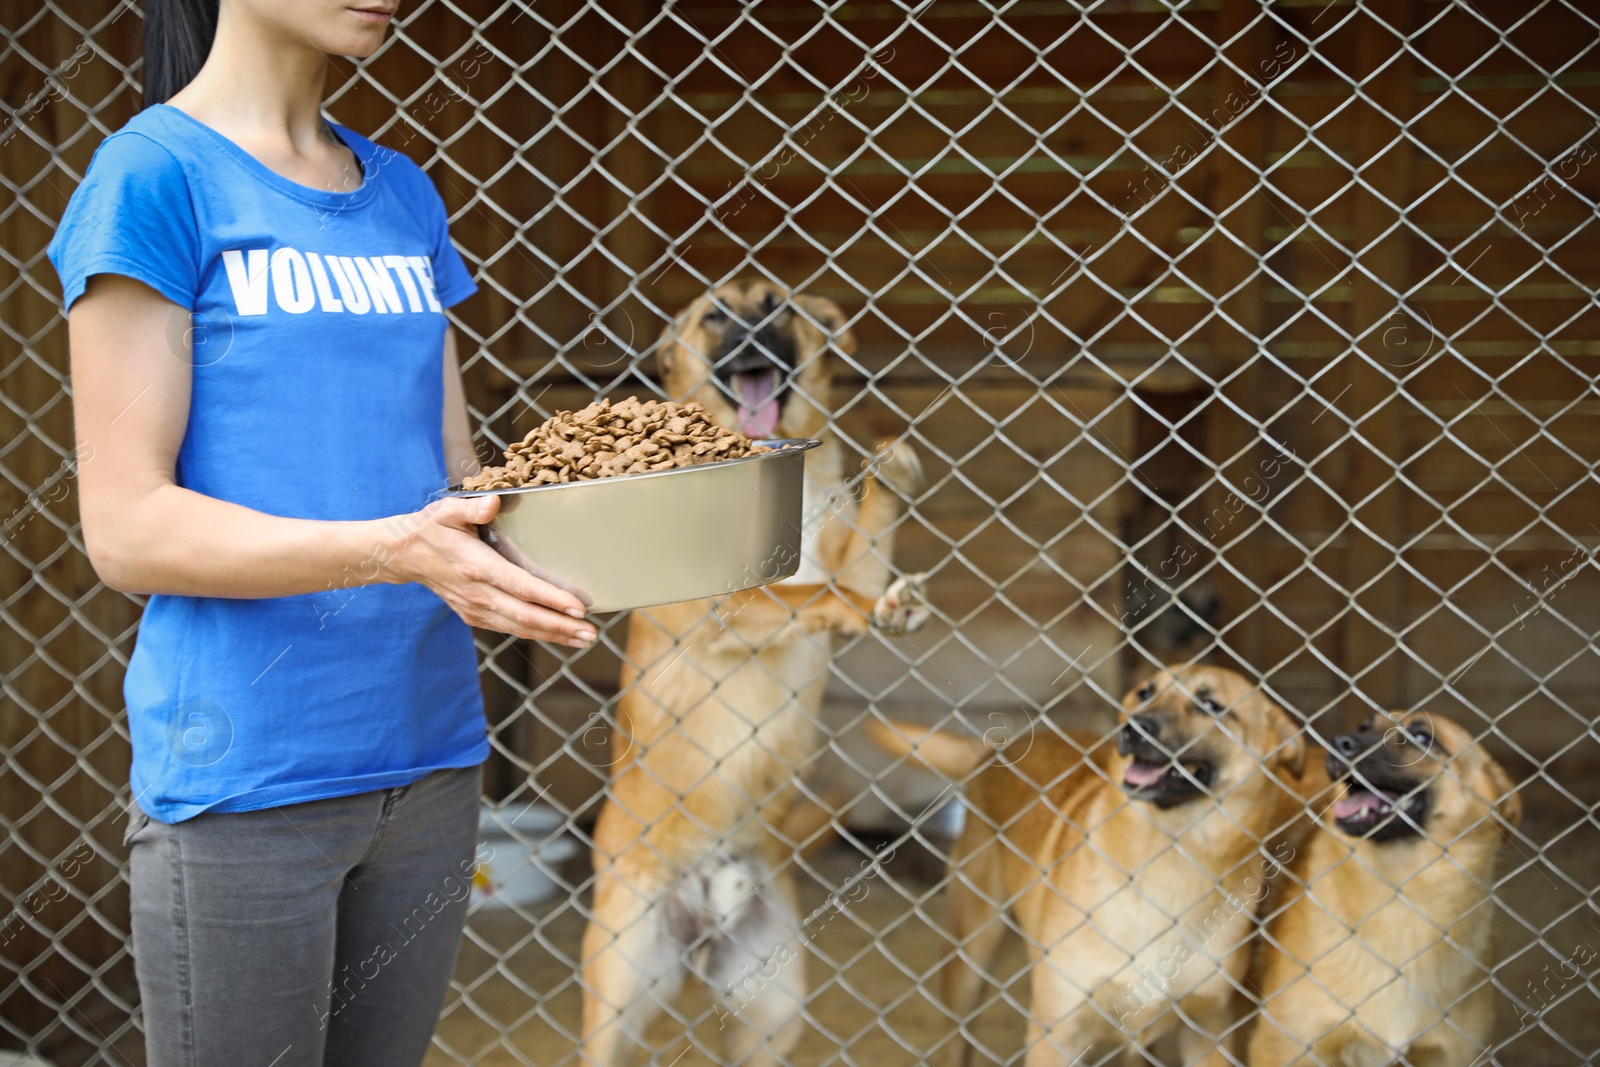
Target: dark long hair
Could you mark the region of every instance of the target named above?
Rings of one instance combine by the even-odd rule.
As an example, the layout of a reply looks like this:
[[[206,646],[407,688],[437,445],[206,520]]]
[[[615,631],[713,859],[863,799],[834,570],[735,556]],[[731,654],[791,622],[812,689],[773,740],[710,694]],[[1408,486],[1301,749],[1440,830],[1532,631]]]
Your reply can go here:
[[[218,17],[219,0],[146,0],[144,5],[145,43],[143,69],[143,106],[147,108],[166,101],[191,81],[199,71],[209,53],[215,36]]]

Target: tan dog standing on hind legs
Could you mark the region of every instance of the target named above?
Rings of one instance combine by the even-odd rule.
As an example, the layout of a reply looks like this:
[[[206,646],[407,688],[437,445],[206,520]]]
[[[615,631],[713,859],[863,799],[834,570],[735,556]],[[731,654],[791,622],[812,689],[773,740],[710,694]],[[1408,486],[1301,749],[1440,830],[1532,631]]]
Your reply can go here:
[[[1041,728],[996,756],[975,739],[899,725],[868,724],[879,747],[915,758],[952,780],[966,781],[967,820],[951,858],[948,904],[950,936],[958,947],[940,969],[941,1000],[960,1030],[945,1046],[944,1062],[954,1067],[974,1062],[967,1024],[977,1012],[993,961],[1008,929],[1022,933],[1031,953],[1031,992],[1025,1063],[1030,1067],[1102,1062],[1120,1048],[1134,1061],[1156,1041],[1175,1038],[1182,1064],[1236,1064],[1226,1052],[1241,1021],[1239,1003],[1256,926],[1255,908],[1293,851],[1303,796],[1316,788],[1304,778],[1305,741],[1297,723],[1239,674],[1218,668],[1193,666],[1163,670],[1124,696],[1122,724],[1112,738]]]
[[[910,632],[927,620],[921,574],[890,581],[893,532],[901,511],[896,494],[912,491],[920,476],[915,454],[904,444],[883,444],[862,478],[845,480],[838,444],[829,435],[830,347],[854,350],[837,306],[758,282],[726,285],[691,305],[665,330],[658,355],[665,391],[672,400],[701,402],[717,422],[756,438],[819,437],[825,444],[807,454],[806,527],[799,573],[785,582],[712,599],[639,610],[631,615],[621,686],[613,779],[595,829],[596,892],[583,944],[583,1061],[596,1067],[627,1063],[645,1028],[691,974],[738,1003],[723,1016],[725,1061],[753,1065],[779,1063],[798,1038],[806,990],[796,896],[790,871],[797,843],[784,832],[796,815],[795,783],[820,748],[819,715],[836,634],[854,636],[876,629]]]
[[[1250,1043],[1249,1067],[1329,1065],[1336,1067],[1467,1067],[1483,1059],[1493,1040],[1494,1007],[1491,897],[1502,827],[1519,824],[1522,803],[1504,769],[1465,729],[1441,716],[1420,712],[1373,717],[1355,733],[1336,736],[1326,766],[1341,790],[1292,867],[1291,892],[1270,924],[1262,959],[1263,1008]]]

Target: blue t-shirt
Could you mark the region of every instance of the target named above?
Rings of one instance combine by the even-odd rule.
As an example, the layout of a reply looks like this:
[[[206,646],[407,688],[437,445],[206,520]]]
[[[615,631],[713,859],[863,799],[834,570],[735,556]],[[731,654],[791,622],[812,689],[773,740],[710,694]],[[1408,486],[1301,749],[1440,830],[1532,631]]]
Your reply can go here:
[[[319,191],[277,175],[223,136],[174,107],[159,104],[140,113],[99,147],[49,249],[70,309],[92,275],[107,273],[137,278],[192,313],[168,331],[175,341],[192,331],[192,398],[175,477],[183,487],[271,515],[321,520],[368,520],[414,513],[447,481],[442,439],[444,309],[477,290],[448,237],[446,210],[426,175],[406,158],[335,126],[362,165],[362,183],[350,192]],[[161,822],[177,822],[205,811],[242,811],[405,785],[436,769],[477,765],[489,751],[471,631],[434,593],[417,584],[361,584],[355,572],[323,593],[258,600],[159,595],[149,598],[124,682],[133,752],[131,783],[138,806]],[[381,558],[358,568],[374,575]]]

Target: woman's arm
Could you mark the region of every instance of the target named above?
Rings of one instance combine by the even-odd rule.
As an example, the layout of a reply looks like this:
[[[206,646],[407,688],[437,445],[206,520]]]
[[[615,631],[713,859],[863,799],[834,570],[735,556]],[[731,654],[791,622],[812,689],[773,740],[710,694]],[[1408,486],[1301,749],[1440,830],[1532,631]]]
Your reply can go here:
[[[444,346],[444,381],[443,440],[449,484],[456,485],[480,469],[480,461],[474,448],[469,415],[465,399],[457,346],[453,327],[447,327]]]
[[[595,633],[576,598],[510,564],[478,539],[473,525],[489,521],[499,508],[495,497],[438,501],[417,513],[384,520],[337,522],[276,517],[190,491],[175,484],[175,464],[188,419],[191,384],[189,313],[142,283],[118,275],[96,275],[69,314],[73,399],[79,452],[93,457],[79,466],[80,506],[86,547],[95,570],[110,587],[129,592],[248,598],[296,595],[377,582],[420,582],[438,594],[469,624],[528,638],[586,647]]]

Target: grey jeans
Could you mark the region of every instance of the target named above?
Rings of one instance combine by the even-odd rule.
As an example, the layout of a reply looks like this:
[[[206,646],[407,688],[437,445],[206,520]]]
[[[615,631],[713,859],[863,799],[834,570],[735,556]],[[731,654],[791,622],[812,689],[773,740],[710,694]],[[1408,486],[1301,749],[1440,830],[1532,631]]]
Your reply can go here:
[[[251,812],[205,814],[168,826],[136,812],[130,825],[133,952],[143,1008],[149,1067],[403,1067],[421,1065],[440,1013],[461,936],[473,869],[480,790],[480,768],[437,771],[408,786]]]

